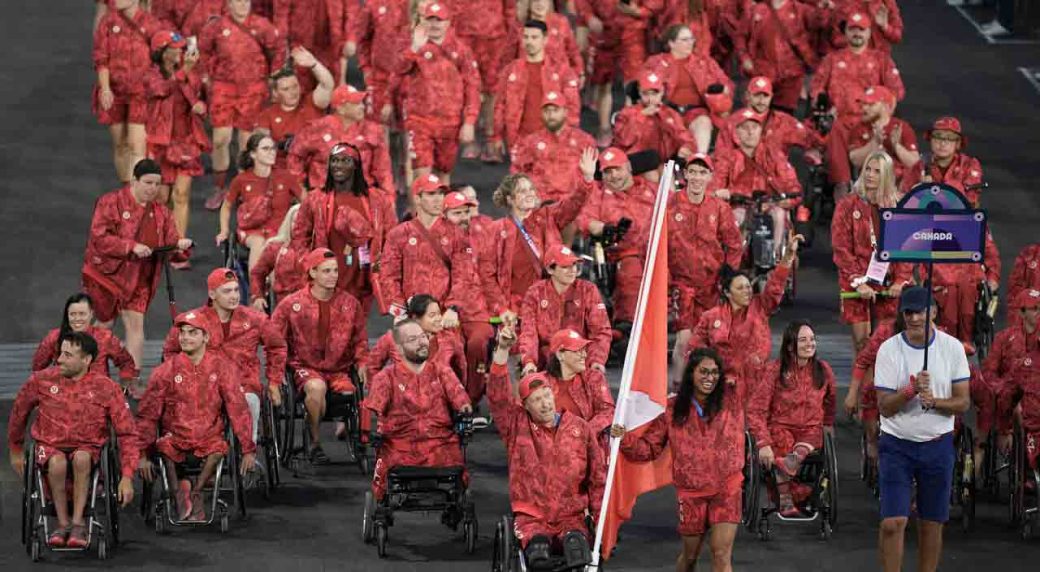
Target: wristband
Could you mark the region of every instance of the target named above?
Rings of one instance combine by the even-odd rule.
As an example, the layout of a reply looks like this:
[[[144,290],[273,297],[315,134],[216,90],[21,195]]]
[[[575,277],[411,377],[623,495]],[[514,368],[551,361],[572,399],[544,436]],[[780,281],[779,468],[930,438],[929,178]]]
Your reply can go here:
[[[915,387],[914,387],[913,383],[910,383],[901,390],[901,393],[905,396],[907,400],[912,400],[917,396],[917,392]]]

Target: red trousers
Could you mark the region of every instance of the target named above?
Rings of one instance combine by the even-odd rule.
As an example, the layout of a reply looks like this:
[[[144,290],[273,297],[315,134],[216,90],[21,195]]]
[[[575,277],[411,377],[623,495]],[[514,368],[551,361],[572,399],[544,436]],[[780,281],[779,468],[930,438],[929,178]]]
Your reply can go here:
[[[488,345],[494,334],[493,328],[485,321],[461,322],[462,337],[464,341],[467,370],[465,385],[466,391],[474,407],[481,400],[485,393],[486,383],[486,376],[488,369]]]
[[[443,439],[420,439],[415,440],[393,439],[385,439],[380,446],[373,477],[372,486],[373,494],[377,500],[382,499],[387,490],[387,478],[391,467],[406,466],[439,467],[465,466],[460,446],[457,438]],[[464,482],[468,485],[468,473],[463,473]]]

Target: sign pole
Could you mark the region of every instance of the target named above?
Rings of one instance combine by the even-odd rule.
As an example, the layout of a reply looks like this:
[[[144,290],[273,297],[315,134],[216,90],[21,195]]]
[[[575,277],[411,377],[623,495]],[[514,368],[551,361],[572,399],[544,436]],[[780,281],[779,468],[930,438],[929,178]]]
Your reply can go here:
[[[926,308],[925,341],[924,354],[923,371],[927,371],[928,367],[928,356],[930,344],[931,328],[931,307],[933,303],[933,287],[932,283],[933,277],[933,261],[927,262],[928,277],[926,283],[927,287]]]

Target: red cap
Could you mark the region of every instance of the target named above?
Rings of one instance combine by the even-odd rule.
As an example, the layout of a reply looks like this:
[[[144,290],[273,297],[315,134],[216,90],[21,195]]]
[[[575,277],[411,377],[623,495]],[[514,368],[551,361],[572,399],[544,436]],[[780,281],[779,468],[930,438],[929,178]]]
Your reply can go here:
[[[859,102],[872,104],[882,102],[892,106],[896,105],[896,96],[889,88],[879,85],[867,87],[863,94],[859,99]]]
[[[564,97],[558,92],[554,91],[550,91],[546,92],[543,98],[542,107],[553,105],[561,107],[565,107]]]
[[[427,18],[437,18],[443,20],[447,20],[451,18],[451,11],[447,4],[438,1],[434,1],[426,4],[422,10],[422,17]]]
[[[326,248],[316,248],[308,253],[302,258],[301,263],[304,272],[307,273],[312,269],[318,266],[327,260],[335,258],[335,254],[330,250]]]
[[[581,260],[580,257],[576,256],[571,249],[562,245],[551,247],[544,255],[544,261],[546,268],[554,265],[559,266],[570,266]]]
[[[470,199],[462,192],[455,191],[449,193],[445,198],[444,209],[447,210],[458,208],[465,206],[477,206],[476,201]]]
[[[179,33],[165,30],[156,33],[151,37],[150,44],[150,48],[151,52],[156,52],[164,49],[168,47],[183,48],[186,46],[186,41]]]
[[[425,193],[448,192],[448,187],[444,184],[440,178],[432,174],[428,174],[416,178],[413,182],[411,188],[412,194],[417,196]]]
[[[748,94],[757,94],[764,93],[769,95],[773,95],[773,86],[771,80],[764,76],[758,76],[751,78],[747,88]]]
[[[211,291],[215,290],[228,283],[234,282],[237,283],[238,281],[237,277],[233,271],[227,268],[217,268],[210,272],[207,278],[207,289]]]
[[[347,103],[358,104],[363,102],[366,94],[352,86],[348,85],[340,85],[332,92],[330,104],[334,109]]]
[[[550,341],[550,351],[553,355],[558,351],[562,350],[573,351],[579,351],[591,344],[590,340],[584,338],[577,332],[571,329],[562,329],[554,334]]]
[[[1028,289],[1020,292],[1015,296],[1014,303],[1014,307],[1020,309],[1040,308],[1040,290],[1032,289]]]
[[[647,70],[640,76],[638,84],[641,91],[647,91],[654,90],[663,92],[665,88],[664,85],[663,78],[653,71]]]
[[[864,29],[871,29],[871,20],[869,16],[863,12],[859,11],[850,12],[845,19],[846,27],[856,27]]]
[[[628,158],[625,152],[616,147],[609,147],[599,155],[599,161],[600,169],[604,171],[609,168],[620,167],[628,163]]]
[[[208,329],[200,314],[194,311],[190,311],[179,314],[174,321],[174,326],[178,328],[184,325],[188,325],[194,328],[203,330],[208,333]]]
[[[962,150],[967,144],[967,137],[963,134],[961,124],[957,118],[948,116],[944,116],[937,119],[933,124],[931,128],[925,132],[925,138],[930,140],[933,132],[941,130],[954,132],[961,137],[960,145]]]
[[[521,379],[518,388],[518,393],[521,401],[525,401],[534,391],[542,387],[549,386],[549,380],[545,372],[537,372],[528,375]]]
[[[734,116],[734,121],[733,125],[736,126],[748,121],[753,121],[760,124],[764,124],[765,120],[765,114],[760,114],[749,108],[744,108],[736,113]]]
[[[714,171],[714,167],[713,162],[710,156],[704,153],[695,153],[686,160],[686,164],[688,165],[693,162],[700,162],[711,171]]]

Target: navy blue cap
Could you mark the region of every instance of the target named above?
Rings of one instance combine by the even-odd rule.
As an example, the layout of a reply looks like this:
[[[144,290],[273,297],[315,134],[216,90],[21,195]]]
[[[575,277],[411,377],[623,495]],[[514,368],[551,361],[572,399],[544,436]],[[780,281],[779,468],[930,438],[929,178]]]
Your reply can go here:
[[[924,312],[928,306],[928,299],[929,293],[925,288],[918,286],[913,286],[903,290],[900,297],[899,308],[899,312]]]

